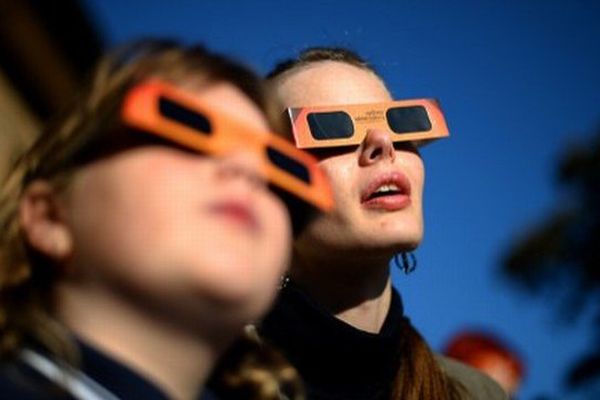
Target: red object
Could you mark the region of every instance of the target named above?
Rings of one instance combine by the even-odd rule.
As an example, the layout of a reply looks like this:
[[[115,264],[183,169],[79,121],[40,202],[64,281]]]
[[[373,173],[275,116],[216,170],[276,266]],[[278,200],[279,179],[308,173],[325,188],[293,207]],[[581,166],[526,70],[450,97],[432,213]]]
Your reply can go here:
[[[461,332],[452,339],[445,350],[446,355],[461,361],[484,372],[494,379],[511,395],[515,394],[525,373],[525,369],[520,357],[502,341],[489,333],[469,331],[467,332]]]

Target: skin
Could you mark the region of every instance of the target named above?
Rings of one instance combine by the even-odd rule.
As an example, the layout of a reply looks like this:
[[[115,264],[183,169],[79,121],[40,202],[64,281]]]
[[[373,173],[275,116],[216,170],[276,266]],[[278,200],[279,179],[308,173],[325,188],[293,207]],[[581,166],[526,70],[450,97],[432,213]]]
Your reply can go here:
[[[288,262],[291,236],[289,219],[284,205],[268,188],[260,175],[258,157],[242,150],[217,159],[165,146],[151,145],[136,147],[102,159],[79,170],[65,193],[55,193],[47,182],[38,181],[28,187],[21,203],[21,224],[30,244],[57,263],[64,273],[56,288],[58,318],[74,332],[157,383],[173,398],[190,399],[195,397],[217,356],[239,333],[243,325],[260,317],[272,302],[280,276]],[[257,129],[268,130],[266,120],[257,107],[236,88],[228,83],[218,83],[202,89],[199,94],[202,100],[217,107],[227,103],[233,116]],[[241,214],[232,210],[231,204],[246,211]]]
[[[356,147],[319,151],[315,153],[320,159],[320,164],[330,179],[337,207],[333,213],[319,216],[302,234],[295,244],[291,275],[313,296],[339,318],[358,328],[371,332],[379,331],[387,314],[391,298],[391,287],[388,262],[395,253],[414,249],[423,238],[422,198],[424,179],[424,163],[411,143],[394,146],[386,130],[369,130],[362,144]],[[277,92],[286,107],[384,102],[393,99],[381,80],[371,72],[342,62],[322,61],[288,71],[275,81]],[[410,182],[410,203],[407,207],[394,211],[368,208],[361,201],[361,194],[365,187],[382,175],[401,172]]]

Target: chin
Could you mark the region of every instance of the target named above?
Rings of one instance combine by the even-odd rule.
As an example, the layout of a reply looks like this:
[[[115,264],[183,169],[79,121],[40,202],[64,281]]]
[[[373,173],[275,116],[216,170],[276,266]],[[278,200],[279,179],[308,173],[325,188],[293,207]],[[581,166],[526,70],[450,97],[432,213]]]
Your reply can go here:
[[[397,252],[410,252],[415,250],[420,245],[422,237],[414,237],[410,238],[406,238],[403,240],[399,241],[397,240],[394,247],[396,253]]]
[[[228,274],[228,279],[216,282],[211,291],[214,297],[220,297],[222,302],[234,306],[239,306],[252,305],[252,308],[257,308],[262,304],[267,303],[270,298],[275,297],[276,290],[279,279],[279,275],[274,278],[265,274],[261,274],[257,273],[258,268],[251,270],[246,270],[232,275]],[[268,307],[268,304],[263,307]]]
[[[355,248],[361,248],[372,254],[384,254],[388,253],[391,255],[403,252],[409,252],[414,250],[420,245],[420,240],[413,238],[400,238],[396,237],[390,238],[384,238],[380,237],[376,239],[358,243]]]
[[[406,251],[411,251],[419,246],[423,238],[423,229],[421,224],[414,223],[408,226],[405,224],[393,226],[382,227],[378,229],[374,229],[369,232],[369,238],[366,238],[365,244],[371,243],[375,246],[389,248],[395,252]]]
[[[205,292],[209,297],[215,311],[223,317],[232,321],[242,321],[243,323],[256,320],[262,317],[268,310],[274,300],[275,294],[275,288],[243,287],[235,287],[223,288],[210,294]]]

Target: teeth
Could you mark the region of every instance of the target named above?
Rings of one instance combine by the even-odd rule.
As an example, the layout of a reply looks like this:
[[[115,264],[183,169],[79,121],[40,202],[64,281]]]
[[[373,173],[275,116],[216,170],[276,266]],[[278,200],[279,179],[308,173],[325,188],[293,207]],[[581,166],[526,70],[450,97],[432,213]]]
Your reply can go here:
[[[398,186],[394,184],[386,184],[388,185],[383,185],[377,189],[375,193],[389,192],[394,191],[398,191],[400,190]]]

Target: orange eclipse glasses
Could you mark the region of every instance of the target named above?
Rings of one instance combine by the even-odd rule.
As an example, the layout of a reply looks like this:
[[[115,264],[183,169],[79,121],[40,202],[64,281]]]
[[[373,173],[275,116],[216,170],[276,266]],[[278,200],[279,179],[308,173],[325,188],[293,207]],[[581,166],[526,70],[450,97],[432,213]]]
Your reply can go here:
[[[449,136],[448,128],[442,111],[437,100],[433,99],[413,99],[379,103],[308,107],[288,108],[287,113],[291,121],[293,133],[297,147],[303,149],[333,147],[349,145],[359,145],[364,139],[369,129],[382,129],[388,131],[393,142],[412,141],[420,145],[432,140]]]
[[[313,157],[274,133],[257,130],[238,120],[213,105],[208,104],[193,93],[157,79],[153,79],[136,85],[125,95],[120,117],[127,126],[143,131],[199,152],[215,156],[219,156],[238,151],[249,151],[259,155],[261,175],[271,184],[324,211],[333,209],[333,199],[328,181]]]

